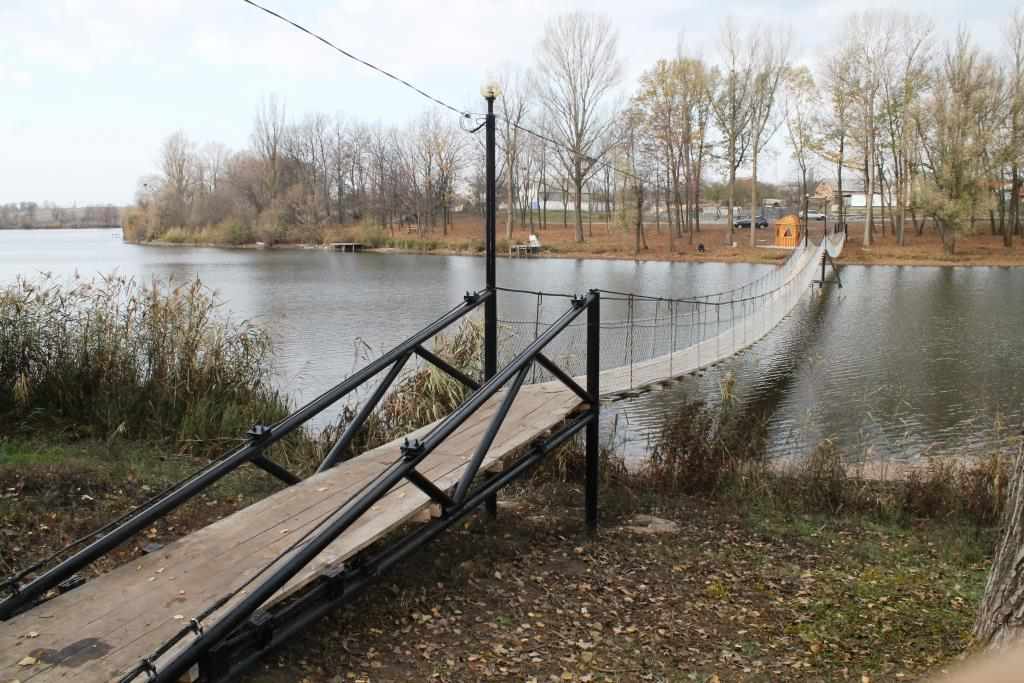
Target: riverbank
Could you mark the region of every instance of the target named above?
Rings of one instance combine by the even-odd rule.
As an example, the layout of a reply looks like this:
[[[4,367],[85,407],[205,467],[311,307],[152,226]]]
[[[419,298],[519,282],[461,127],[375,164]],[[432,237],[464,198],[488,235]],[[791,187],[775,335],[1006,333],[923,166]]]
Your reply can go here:
[[[647,248],[635,249],[635,234],[599,222],[585,225],[586,242],[575,242],[573,227],[554,223],[536,231],[542,245],[539,257],[549,258],[741,263],[776,263],[785,259],[788,250],[773,248],[773,230],[758,230],[756,247],[749,244],[749,230],[730,232],[725,224],[706,224],[699,232],[670,240],[667,227],[650,224],[645,227]],[[1010,249],[1003,246],[1001,236],[981,233],[963,237],[957,244],[957,254],[945,255],[941,237],[929,229],[920,235],[908,227],[904,246],[899,246],[891,233],[877,234],[869,248],[862,245],[862,230],[851,227],[850,236],[841,259],[841,263],[863,265],[952,266],[1024,266],[1024,247],[1018,239]],[[316,241],[279,243],[274,248],[314,248],[333,242],[359,242],[369,251],[447,255],[479,255],[483,253],[482,226],[478,218],[462,216],[446,232],[438,227],[429,232],[421,232],[408,226],[387,230],[359,225],[325,227],[317,233]],[[184,231],[173,231],[172,239],[148,242],[184,246],[233,246],[245,248],[261,248],[255,243],[237,244],[213,241],[192,241]],[[511,240],[506,238],[503,226],[499,226],[498,255],[508,255],[510,245],[527,243],[530,229],[514,228]],[[817,222],[810,227],[812,238],[817,238],[823,226]]]

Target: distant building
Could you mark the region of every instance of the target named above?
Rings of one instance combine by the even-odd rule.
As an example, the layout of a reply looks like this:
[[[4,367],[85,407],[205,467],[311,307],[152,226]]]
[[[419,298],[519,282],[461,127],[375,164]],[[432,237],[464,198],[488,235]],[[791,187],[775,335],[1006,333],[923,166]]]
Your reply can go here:
[[[548,190],[539,193],[531,202],[534,209],[539,210],[544,207],[549,211],[575,210],[575,197],[573,192],[564,192],[560,190]],[[591,193],[583,192],[580,204],[583,211],[589,211],[591,202]],[[603,202],[598,202],[598,210],[604,210]]]

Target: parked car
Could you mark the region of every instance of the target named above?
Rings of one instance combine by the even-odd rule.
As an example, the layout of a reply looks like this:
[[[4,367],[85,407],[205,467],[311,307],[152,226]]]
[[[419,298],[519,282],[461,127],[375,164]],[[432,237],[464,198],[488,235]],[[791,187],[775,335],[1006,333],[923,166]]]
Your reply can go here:
[[[751,221],[750,217],[740,217],[735,219],[733,224],[734,228],[749,228],[751,225]],[[762,215],[759,215],[756,220],[756,227],[759,229],[764,229],[768,227],[768,221],[766,217]]]
[[[804,216],[805,212],[801,212],[799,217],[802,219],[806,217],[809,220],[822,221],[826,221],[826,214],[822,212],[816,211],[808,211]]]

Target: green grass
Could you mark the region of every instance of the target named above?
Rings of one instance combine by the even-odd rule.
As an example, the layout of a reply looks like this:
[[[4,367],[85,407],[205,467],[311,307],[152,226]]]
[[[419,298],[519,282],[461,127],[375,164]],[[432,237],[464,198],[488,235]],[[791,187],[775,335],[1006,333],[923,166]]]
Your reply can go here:
[[[856,650],[861,665],[882,672],[899,660],[892,650],[910,653],[939,648],[953,655],[969,646],[975,611],[983,593],[996,530],[943,521],[920,522],[913,526],[856,515],[764,515],[763,510],[745,517],[751,528],[789,543],[806,545],[822,557],[838,558],[820,564],[818,570],[801,572],[799,581],[815,599],[805,602],[810,615],[791,624],[787,632],[805,642],[820,666],[841,667],[845,656]]]

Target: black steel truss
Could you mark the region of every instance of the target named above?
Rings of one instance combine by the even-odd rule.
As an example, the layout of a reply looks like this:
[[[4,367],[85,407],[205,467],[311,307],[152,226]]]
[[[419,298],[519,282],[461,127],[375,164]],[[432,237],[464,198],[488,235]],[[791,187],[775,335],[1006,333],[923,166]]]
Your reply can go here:
[[[257,425],[247,433],[247,442],[98,532],[83,547],[23,585],[18,584],[26,572],[7,581],[12,593],[0,603],[0,618],[5,619],[37,604],[45,593],[73,579],[79,571],[246,462],[254,465],[291,485],[301,480],[265,456],[270,446],[387,369],[386,374],[325,457],[318,472],[333,466],[348,449],[352,440],[414,353],[473,390],[463,403],[421,438],[403,443],[400,459],[340,508],[300,544],[266,568],[271,570],[233,605],[228,595],[203,612],[207,617],[216,610],[226,608],[208,628],[201,616],[126,675],[124,681],[143,675],[149,680],[174,682],[198,663],[203,680],[219,680],[233,675],[306,624],[350,598],[389,568],[474,510],[494,502],[495,493],[576,433],[586,427],[585,519],[591,529],[597,524],[600,295],[596,290],[573,300],[570,308],[509,363],[480,384],[422,346],[430,338],[496,295],[493,290],[467,296],[462,304],[314,400],[272,426]],[[325,576],[296,597],[265,612],[263,604],[403,479],[420,489],[440,508],[440,516],[390,543],[385,549]],[[503,471],[476,483],[483,462],[535,362],[583,400],[585,411],[519,457]],[[505,393],[454,490],[443,491],[419,472],[417,466],[502,389]],[[587,380],[585,389],[541,352],[548,344],[585,311],[587,315]],[[182,639],[193,636],[189,645],[175,648]]]
[[[453,523],[484,504],[498,491],[583,427],[587,427],[586,452],[585,519],[590,528],[596,527],[598,462],[600,294],[595,291],[573,301],[573,306],[510,362],[476,390],[459,407],[433,427],[422,439],[404,442],[400,460],[357,497],[345,502],[325,523],[286,556],[273,561],[280,564],[259,581],[248,586],[245,595],[219,615],[209,627],[182,631],[178,639],[194,633],[195,638],[164,663],[147,660],[123,681],[145,673],[150,681],[173,683],[197,664],[203,680],[221,680],[234,675],[266,650],[280,643],[296,630],[366,587],[369,581],[436,536]],[[567,385],[586,399],[585,411],[502,472],[470,490],[485,457],[534,362],[558,368],[549,361],[540,361],[543,349],[585,310],[588,314],[586,390],[566,375]],[[266,612],[263,605],[403,479],[422,489],[441,509],[440,517],[392,543],[384,552],[325,578],[286,605]],[[503,388],[507,390],[452,495],[439,489],[416,470],[417,466]]]
[[[41,566],[33,566],[7,579],[1,587],[10,593],[0,604],[0,620],[5,620],[37,604],[48,592],[75,577],[83,569],[247,462],[256,465],[289,485],[299,482],[299,478],[264,456],[268,448],[302,426],[312,418],[332,406],[390,366],[391,370],[321,465],[321,470],[336,463],[379,400],[394,381],[408,357],[434,336],[494,297],[494,291],[485,291],[467,294],[462,303],[304,406],[272,425],[255,425],[247,434],[246,442],[122,517],[69,547],[84,546],[26,583],[21,581]],[[448,372],[452,367],[445,362],[441,369]],[[428,353],[424,358],[429,361],[437,356]]]

